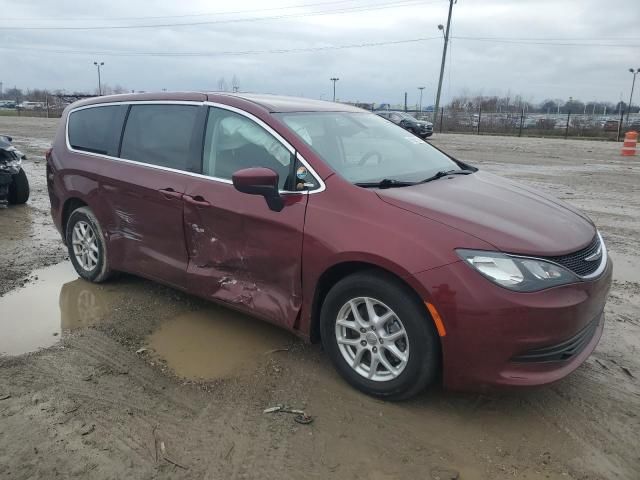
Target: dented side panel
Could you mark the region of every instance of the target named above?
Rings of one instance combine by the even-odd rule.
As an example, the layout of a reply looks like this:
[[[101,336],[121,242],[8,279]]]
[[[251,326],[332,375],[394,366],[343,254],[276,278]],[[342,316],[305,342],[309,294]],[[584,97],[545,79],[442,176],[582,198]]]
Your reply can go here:
[[[102,158],[103,168],[99,178],[100,196],[106,211],[110,213],[104,224],[108,240],[112,265],[114,269],[140,274],[184,289],[185,274],[187,263],[186,243],[183,228],[183,202],[179,195],[167,196],[162,193],[162,189],[171,188],[180,195],[184,191],[186,184],[186,176],[175,172],[164,171],[137,164],[130,164]]]
[[[301,307],[301,271],[302,239],[306,204],[308,196],[300,194],[286,195],[285,206],[281,212],[270,211],[263,197],[244,194],[236,191],[232,185],[205,179],[193,178],[187,194],[204,198],[211,206],[198,206],[185,202],[184,218],[189,256],[188,277],[189,290],[204,297],[228,303],[259,316],[273,323],[292,328]]]

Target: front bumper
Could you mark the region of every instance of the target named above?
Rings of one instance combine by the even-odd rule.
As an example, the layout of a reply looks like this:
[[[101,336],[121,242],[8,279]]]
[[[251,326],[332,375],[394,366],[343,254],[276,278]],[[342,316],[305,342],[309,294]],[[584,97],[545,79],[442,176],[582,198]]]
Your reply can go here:
[[[445,387],[456,390],[480,390],[491,385],[520,386],[542,385],[559,380],[577,368],[594,350],[602,334],[604,319],[603,311],[611,283],[612,265],[609,259],[605,270],[599,278],[531,293],[518,293],[497,286],[462,262],[456,263],[418,274],[416,278],[427,291],[431,301],[437,307],[446,329],[446,335],[442,337],[443,375]]]

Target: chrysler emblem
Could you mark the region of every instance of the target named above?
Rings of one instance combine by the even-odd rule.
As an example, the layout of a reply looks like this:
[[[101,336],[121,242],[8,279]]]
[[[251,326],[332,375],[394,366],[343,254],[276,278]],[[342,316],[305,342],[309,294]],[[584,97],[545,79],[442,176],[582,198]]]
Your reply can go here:
[[[586,257],[585,258],[584,260],[588,262],[596,261],[597,260],[601,258],[602,254],[602,246],[600,245],[595,253],[592,254]]]

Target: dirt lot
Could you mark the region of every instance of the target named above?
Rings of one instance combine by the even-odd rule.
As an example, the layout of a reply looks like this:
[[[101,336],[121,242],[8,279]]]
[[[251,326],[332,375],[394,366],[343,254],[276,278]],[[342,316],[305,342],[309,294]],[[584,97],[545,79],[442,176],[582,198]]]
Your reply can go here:
[[[36,118],[0,118],[0,132],[10,134],[31,159],[24,165],[33,186],[29,204],[0,212],[0,352],[0,432],[0,478],[208,478],[300,478],[415,479],[441,478],[484,479],[640,479],[640,263],[635,255],[640,237],[640,160],[619,157],[619,143],[447,135],[434,137],[435,144],[484,169],[531,184],[568,201],[587,212],[599,226],[615,260],[614,286],[606,309],[607,321],[602,341],[588,361],[567,379],[546,388],[479,395],[446,393],[436,388],[407,403],[385,403],[363,396],[346,385],[333,370],[319,346],[306,346],[282,331],[147,281],[124,275],[102,286],[89,285],[75,276],[48,215],[43,153],[53,135],[56,121]],[[296,423],[292,414],[262,412],[277,403],[303,409],[316,419],[310,426]]]

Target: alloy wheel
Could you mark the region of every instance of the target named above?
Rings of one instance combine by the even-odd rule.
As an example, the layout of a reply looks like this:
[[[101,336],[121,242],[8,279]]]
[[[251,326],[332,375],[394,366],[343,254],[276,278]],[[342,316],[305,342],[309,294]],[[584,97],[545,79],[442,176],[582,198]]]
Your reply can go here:
[[[403,323],[393,310],[379,300],[369,297],[358,297],[350,300],[341,307],[336,320],[335,329],[335,335],[339,350],[347,364],[356,372],[363,377],[377,382],[383,382],[395,379],[402,373],[407,365],[409,357],[409,339]]]
[[[72,243],[74,255],[77,262],[84,270],[91,271],[96,268],[99,261],[99,250],[97,237],[93,229],[90,224],[81,220],[74,224],[72,235]]]

